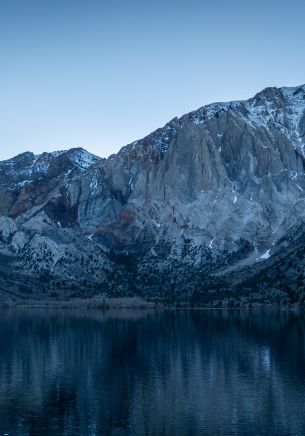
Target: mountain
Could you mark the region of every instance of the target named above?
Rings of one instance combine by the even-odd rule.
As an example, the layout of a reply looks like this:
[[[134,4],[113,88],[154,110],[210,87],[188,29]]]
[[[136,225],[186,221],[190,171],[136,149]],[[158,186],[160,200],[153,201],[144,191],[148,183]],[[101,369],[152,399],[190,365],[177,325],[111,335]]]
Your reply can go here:
[[[96,295],[119,296],[139,295],[147,299],[204,305],[253,305],[270,303],[303,305],[305,301],[304,272],[305,208],[305,86],[290,88],[267,88],[249,100],[211,104],[171,121],[145,138],[128,145],[107,159],[101,159],[79,148],[36,156],[28,152],[0,164],[0,291],[3,299],[81,297]]]

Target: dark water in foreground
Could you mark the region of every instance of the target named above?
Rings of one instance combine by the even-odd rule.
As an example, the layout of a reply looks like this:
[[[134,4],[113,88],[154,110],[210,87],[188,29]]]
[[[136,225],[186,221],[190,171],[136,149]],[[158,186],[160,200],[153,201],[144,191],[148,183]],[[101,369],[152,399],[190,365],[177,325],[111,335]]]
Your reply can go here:
[[[0,311],[0,435],[215,435],[261,435],[305,435],[305,316],[291,313],[260,311],[179,311],[149,312],[144,311],[84,312],[69,310],[20,310]]]

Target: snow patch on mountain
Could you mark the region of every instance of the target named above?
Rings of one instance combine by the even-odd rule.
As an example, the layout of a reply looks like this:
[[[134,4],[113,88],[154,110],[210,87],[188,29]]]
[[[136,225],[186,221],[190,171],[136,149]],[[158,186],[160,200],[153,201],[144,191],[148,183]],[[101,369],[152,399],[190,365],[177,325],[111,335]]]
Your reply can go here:
[[[92,154],[81,148],[79,149],[74,149],[69,157],[73,163],[74,163],[82,169],[86,169],[90,166],[100,161],[102,159]]]
[[[260,260],[265,260],[269,259],[271,255],[270,256],[270,252],[271,248],[269,249],[258,258],[256,259],[257,261]]]

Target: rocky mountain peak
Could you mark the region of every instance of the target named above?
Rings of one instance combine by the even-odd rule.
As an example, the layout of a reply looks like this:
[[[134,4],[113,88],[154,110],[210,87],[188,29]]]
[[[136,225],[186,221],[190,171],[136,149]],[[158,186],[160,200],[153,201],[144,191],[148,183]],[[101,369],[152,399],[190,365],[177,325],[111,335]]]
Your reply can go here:
[[[90,284],[108,289],[105,282],[110,283],[109,292],[123,293],[124,286],[130,293],[140,279],[139,292],[172,292],[173,286],[182,293],[192,292],[197,286],[218,286],[222,279],[228,285],[227,275],[240,270],[244,278],[252,277],[252,273],[280,260],[293,241],[302,241],[305,225],[305,86],[290,88],[267,88],[248,100],[211,104],[174,119],[144,138],[129,144],[107,159],[102,159],[81,148],[42,154],[25,153],[0,163],[0,230],[0,255],[13,259],[10,268],[28,269],[34,282],[40,274],[68,278],[77,283],[85,277]]]

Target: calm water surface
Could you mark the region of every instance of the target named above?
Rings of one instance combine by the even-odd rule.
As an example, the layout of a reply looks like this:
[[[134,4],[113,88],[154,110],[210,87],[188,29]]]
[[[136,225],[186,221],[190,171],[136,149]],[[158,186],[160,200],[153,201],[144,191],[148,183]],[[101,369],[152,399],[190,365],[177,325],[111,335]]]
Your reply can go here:
[[[0,435],[236,435],[305,435],[305,315],[284,312],[199,310],[189,311],[123,311],[111,312],[60,310],[19,309],[0,311]]]

